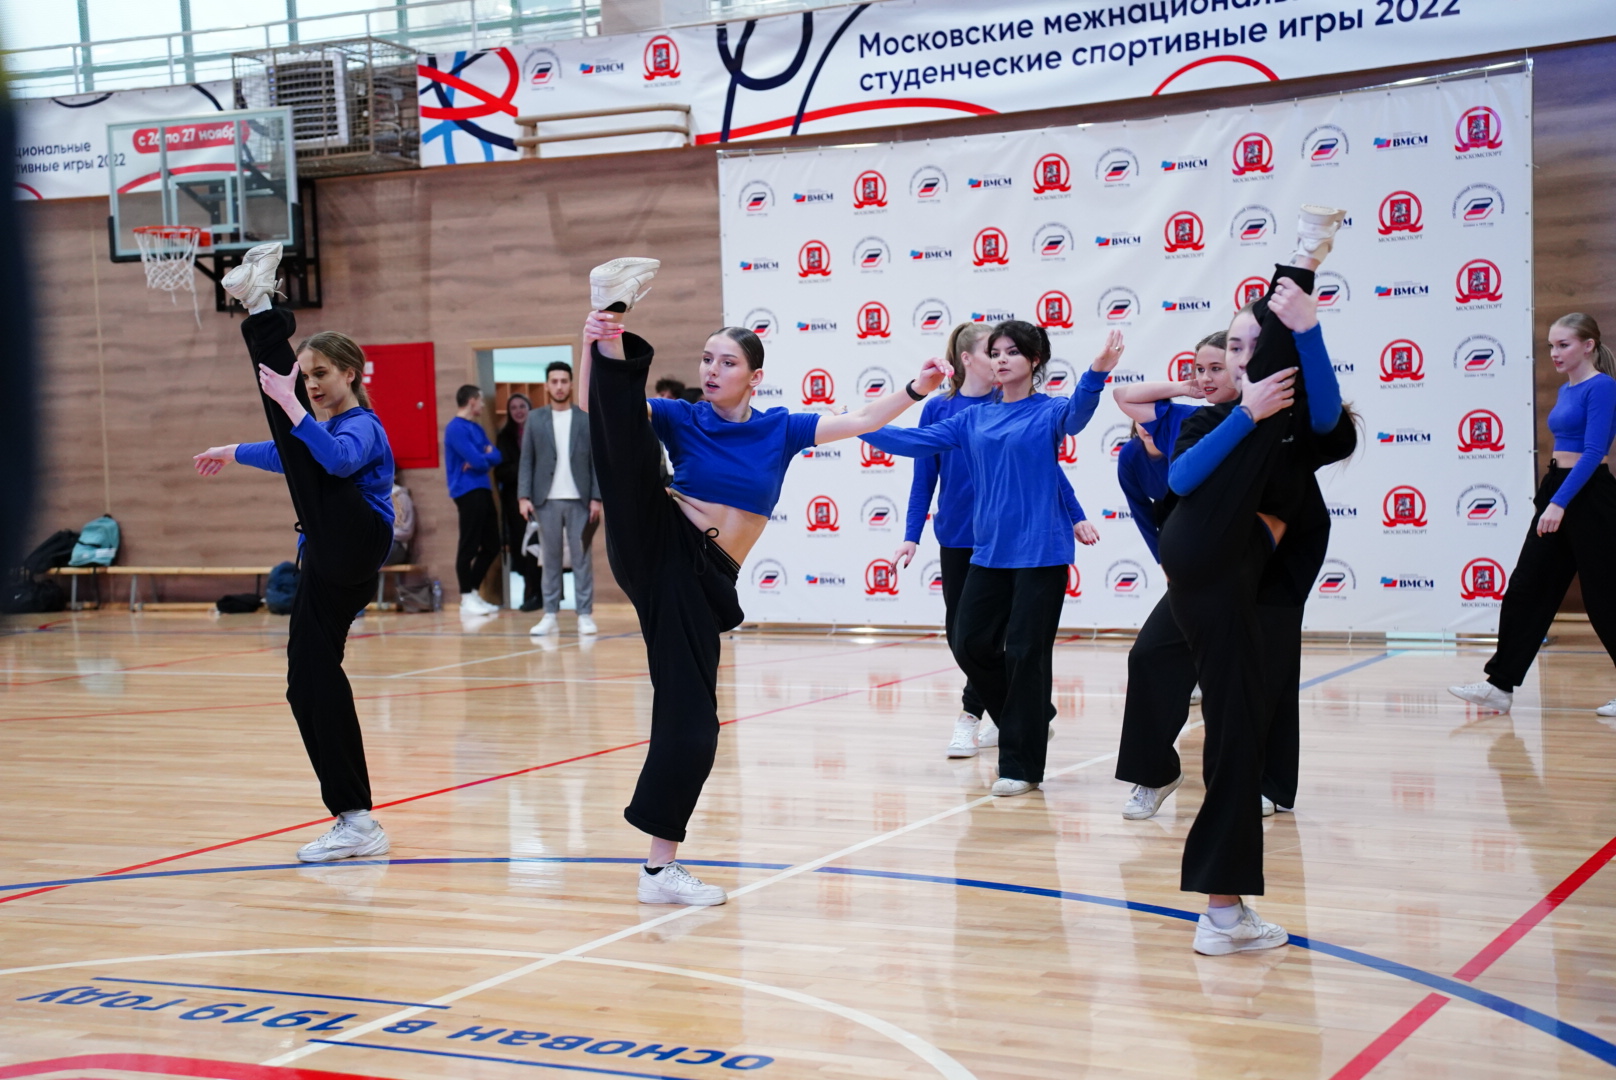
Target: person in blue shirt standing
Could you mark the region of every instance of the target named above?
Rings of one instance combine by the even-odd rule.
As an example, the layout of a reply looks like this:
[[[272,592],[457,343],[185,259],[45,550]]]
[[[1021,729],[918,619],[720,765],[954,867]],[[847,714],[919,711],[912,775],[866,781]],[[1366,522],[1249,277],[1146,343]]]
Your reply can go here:
[[[936,491],[937,511],[931,520],[941,553],[939,558],[945,614],[945,638],[955,647],[958,605],[970,567],[974,544],[973,522],[975,495],[968,457],[945,452],[916,457],[905,527],[905,539],[894,554],[894,564],[901,568],[912,563]],[[989,325],[961,322],[951,333],[944,358],[954,371],[943,395],[930,397],[922,407],[920,428],[946,420],[964,409],[989,402],[996,382],[987,353]],[[991,718],[984,719],[984,705],[968,677],[962,693],[962,707],[946,752],[950,758],[976,757],[980,749],[998,746],[998,729]],[[1060,495],[1073,523],[1075,537],[1085,544],[1096,544],[1100,534],[1087,520],[1064,473],[1060,474]]]
[[[1064,598],[1067,570],[1074,556],[1072,524],[1059,490],[1064,480],[1056,454],[1062,437],[1082,431],[1092,417],[1109,373],[1124,351],[1121,333],[1114,332],[1069,399],[1038,393],[1051,354],[1045,330],[1017,319],[996,324],[989,336],[989,359],[1001,391],[994,401],[961,411],[946,421],[915,429],[884,427],[864,440],[886,452],[915,457],[953,450],[963,451],[976,492],[973,512],[974,550],[957,617],[955,656],[1000,729],[998,776],[991,793],[1008,797],[1028,792],[1042,783],[1047,749],[1053,649]]]
[[[273,242],[249,250],[240,266],[226,274],[221,285],[250,312],[242,326],[272,437],[270,441],[213,447],[194,457],[198,474],[212,477],[232,461],[284,474],[298,521],[301,571],[291,611],[286,695],[320,784],[322,799],[337,821],[324,835],[298,849],[297,857],[306,863],[388,853],[390,841],[370,812],[373,805],[363,742],[351,688],[342,668],[346,637],[353,620],[377,594],[378,571],[392,546],[394,461],[385,431],[371,408],[363,380],[365,356],[353,339],[334,331],[314,334],[293,350],[288,341],[297,326],[291,311],[271,306],[282,245]],[[329,417],[319,423],[310,412],[315,408]]]
[[[1575,574],[1580,578],[1589,621],[1612,659],[1616,661],[1616,574],[1612,573],[1610,547],[1616,536],[1616,485],[1606,461],[1616,427],[1616,357],[1604,343],[1596,320],[1583,313],[1570,313],[1555,321],[1548,334],[1551,361],[1556,371],[1568,376],[1546,420],[1554,439],[1551,463],[1534,498],[1535,514],[1515,566],[1506,583],[1500,613],[1497,650],[1485,667],[1487,678],[1484,682],[1450,687],[1450,692],[1470,703],[1502,713],[1510,712],[1514,690],[1525,678]],[[1616,698],[1595,709],[1599,716],[1616,717]]]
[[[498,607],[482,599],[477,590],[500,553],[498,526],[490,470],[501,463],[504,455],[493,447],[478,420],[484,409],[483,393],[476,384],[461,385],[456,394],[457,413],[445,427],[445,474],[449,493],[457,508],[459,535],[455,565],[460,595],[461,616],[498,614]]]

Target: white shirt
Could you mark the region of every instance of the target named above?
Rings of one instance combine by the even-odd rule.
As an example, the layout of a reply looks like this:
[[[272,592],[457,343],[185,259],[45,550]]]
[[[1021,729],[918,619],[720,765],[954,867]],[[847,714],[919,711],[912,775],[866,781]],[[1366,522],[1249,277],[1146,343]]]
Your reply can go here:
[[[570,436],[572,424],[572,408],[561,411],[550,410],[556,447],[556,467],[548,499],[580,499],[582,496],[574,478],[570,458]]]

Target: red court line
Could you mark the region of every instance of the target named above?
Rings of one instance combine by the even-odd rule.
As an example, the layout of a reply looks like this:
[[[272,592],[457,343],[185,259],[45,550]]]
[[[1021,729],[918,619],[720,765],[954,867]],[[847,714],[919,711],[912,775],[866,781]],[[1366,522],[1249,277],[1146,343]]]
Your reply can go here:
[[[410,796],[375,804],[375,809],[393,807],[452,792],[610,754],[648,744],[648,738],[616,746],[461,783]],[[101,873],[92,876],[116,876],[317,825],[332,819],[328,816],[322,818],[196,849]],[[954,670],[952,666],[786,705],[720,722],[720,727],[847,697]],[[0,904],[72,886],[57,885],[1,897]]]
[[[59,1075],[65,1071],[110,1069],[168,1077],[196,1077],[217,1080],[385,1080],[374,1076],[312,1070],[299,1067],[270,1066],[165,1055],[106,1053],[82,1055],[0,1066],[0,1078],[17,1078]]]
[[[1616,856],[1616,838],[1611,839],[1512,924],[1493,939],[1454,974],[1454,978],[1471,983],[1553,912]],[[1332,1076],[1330,1080],[1361,1080],[1451,1000],[1445,995],[1433,993],[1424,998]]]

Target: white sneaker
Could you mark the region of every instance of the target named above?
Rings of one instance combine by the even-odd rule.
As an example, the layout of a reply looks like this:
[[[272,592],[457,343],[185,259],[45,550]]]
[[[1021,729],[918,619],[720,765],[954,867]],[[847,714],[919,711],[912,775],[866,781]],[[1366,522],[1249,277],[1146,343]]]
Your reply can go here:
[[[1595,710],[1596,714],[1603,717],[1616,717],[1616,699],[1613,699]]]
[[[1274,802],[1265,796],[1260,796],[1261,800],[1261,817],[1266,818],[1274,816],[1276,808]]]
[[[981,723],[981,727],[976,737],[976,745],[980,748],[991,748],[999,745],[999,730],[991,718],[983,717]]]
[[[499,607],[486,601],[476,592],[462,594],[460,601],[460,611],[462,615],[473,615],[477,616],[495,614],[499,614]]]
[[[660,260],[637,257],[622,257],[610,261],[594,268],[590,274],[591,301],[594,311],[605,311],[614,303],[623,303],[627,312],[650,291],[650,284],[660,267]]]
[[[264,298],[278,292],[277,272],[283,249],[281,242],[269,242],[250,248],[243,257],[242,263],[225,274],[220,283],[224,291],[248,309],[255,307]]]
[[[1255,910],[1242,902],[1241,919],[1232,927],[1226,930],[1216,926],[1208,914],[1202,914],[1198,921],[1194,941],[1194,950],[1204,955],[1226,955],[1241,952],[1271,949],[1287,944],[1289,935],[1283,927],[1263,921]]]
[[[1166,798],[1174,792],[1182,784],[1184,777],[1181,772],[1180,776],[1162,788],[1152,788],[1136,784],[1123,810],[1123,818],[1130,820],[1143,820],[1154,816]]]
[[[655,875],[648,873],[644,865],[639,868],[638,901],[645,904],[679,904],[693,906],[711,906],[725,904],[728,896],[721,887],[706,884],[689,873],[682,865],[676,861],[667,864]]]
[[[947,748],[947,756],[952,759],[972,758],[978,754],[977,729],[980,719],[963,711],[956,720],[953,736]]]
[[[1000,778],[992,785],[991,794],[997,797],[1007,797],[1028,793],[1039,786],[1036,784],[1022,780]]]
[[[347,858],[377,856],[387,854],[390,849],[390,843],[380,824],[367,814],[363,819],[354,817],[355,812],[347,812],[339,816],[335,824],[323,835],[298,849],[297,858],[304,863],[322,863]]]
[[[1333,239],[1346,215],[1344,210],[1308,204],[1304,204],[1301,209],[1298,222],[1298,245],[1292,256],[1293,263],[1297,256],[1312,258],[1322,263],[1333,247]]]
[[[1512,706],[1512,693],[1506,692],[1486,681],[1478,683],[1450,686],[1449,693],[1477,706],[1505,714],[1509,713]]]
[[[598,634],[598,628],[595,622],[589,614],[580,614],[577,619],[577,630],[580,635],[594,635]]]
[[[556,615],[552,613],[546,613],[539,622],[532,627],[529,632],[530,636],[546,636],[558,633],[558,620]]]

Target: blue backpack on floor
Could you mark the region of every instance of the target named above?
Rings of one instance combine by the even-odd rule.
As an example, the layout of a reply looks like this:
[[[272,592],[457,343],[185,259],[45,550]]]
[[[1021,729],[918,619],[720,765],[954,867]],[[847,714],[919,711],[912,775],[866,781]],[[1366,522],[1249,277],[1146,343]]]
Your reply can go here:
[[[285,561],[276,565],[270,572],[266,586],[266,606],[270,613],[283,615],[290,614],[300,575],[298,567],[293,562]]]

